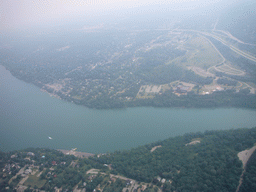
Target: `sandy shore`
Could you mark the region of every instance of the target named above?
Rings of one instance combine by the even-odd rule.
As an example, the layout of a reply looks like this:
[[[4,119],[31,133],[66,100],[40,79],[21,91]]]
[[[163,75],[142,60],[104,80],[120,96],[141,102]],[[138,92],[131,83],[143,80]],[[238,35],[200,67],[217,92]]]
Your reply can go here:
[[[56,149],[59,151],[65,154],[66,155],[73,155],[80,158],[87,158],[91,156],[94,156],[94,154],[82,152],[79,152],[74,150],[70,150]]]

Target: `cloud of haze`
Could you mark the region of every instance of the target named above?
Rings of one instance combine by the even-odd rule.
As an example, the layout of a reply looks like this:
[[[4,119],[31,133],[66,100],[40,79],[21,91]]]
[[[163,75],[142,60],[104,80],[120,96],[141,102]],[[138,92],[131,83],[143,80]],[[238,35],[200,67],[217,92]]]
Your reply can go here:
[[[169,10],[188,10],[200,7],[208,6],[213,5],[221,1],[221,0],[154,0],[1,0],[0,4],[1,10],[0,8],[1,28],[3,29],[24,27],[29,26],[35,24],[40,25],[40,23],[51,22],[57,20],[63,20],[75,18],[82,15],[89,18],[94,16],[112,14],[116,11],[120,11],[124,9],[130,9],[150,6],[152,7],[157,6],[161,6],[165,5],[171,9]],[[229,0],[232,1],[238,1],[236,0]]]

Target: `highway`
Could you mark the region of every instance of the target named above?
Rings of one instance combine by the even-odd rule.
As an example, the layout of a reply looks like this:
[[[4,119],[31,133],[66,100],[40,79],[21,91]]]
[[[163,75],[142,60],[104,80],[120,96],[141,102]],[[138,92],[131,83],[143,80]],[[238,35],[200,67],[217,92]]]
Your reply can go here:
[[[256,57],[255,57],[252,55],[241,50],[227,42],[220,37],[215,33],[214,34],[212,33],[206,32],[195,30],[186,30],[178,29],[178,31],[188,31],[197,33],[201,34],[205,36],[211,37],[215,39],[228,47],[233,51],[240,55],[241,56],[242,56],[248,59],[249,60],[250,60],[256,63]]]

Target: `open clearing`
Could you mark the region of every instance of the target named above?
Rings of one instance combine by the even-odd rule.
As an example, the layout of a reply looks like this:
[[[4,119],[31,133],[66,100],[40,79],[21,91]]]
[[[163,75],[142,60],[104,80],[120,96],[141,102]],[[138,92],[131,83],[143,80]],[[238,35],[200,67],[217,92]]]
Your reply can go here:
[[[210,72],[203,69],[199,67],[191,66],[186,68],[188,68],[188,69],[193,71],[197,74],[204,77],[215,77],[215,75],[211,73]]]
[[[236,192],[239,192],[240,187],[242,184],[243,180],[243,176],[246,170],[245,168],[247,163],[247,162],[255,150],[256,148],[256,146],[255,146],[251,148],[250,149],[239,152],[238,155],[239,160],[241,160],[243,165],[243,169],[244,169],[240,177],[239,184],[237,188]]]
[[[32,187],[37,186],[39,188],[40,188],[45,184],[46,180],[39,179],[41,178],[36,176],[38,175],[36,174],[32,175],[29,175],[29,177],[27,179],[24,183],[24,185],[28,186],[31,185]]]
[[[238,153],[238,156],[240,160],[241,160],[243,164],[243,168],[245,168],[247,162],[251,156],[254,151],[255,151],[256,147],[256,146],[252,147],[251,149],[242,151]]]
[[[67,150],[59,149],[57,150],[65,154],[66,155],[73,155],[80,158],[87,158],[91,156],[94,156],[94,154],[82,152],[80,152],[73,150]]]
[[[137,94],[136,98],[150,98],[154,97],[154,95],[159,93],[161,89],[161,85],[143,85],[145,86],[141,86],[140,89]]]
[[[159,146],[157,146],[153,147],[150,151],[151,152],[155,151],[156,149],[162,147],[160,144]]]
[[[217,67],[216,66],[214,67],[216,71],[222,72],[230,75],[244,76],[246,74],[245,72],[230,66],[231,65],[225,64],[222,65]]]
[[[192,66],[198,67],[206,70],[207,69],[211,67],[221,63],[223,59],[221,56],[215,49],[207,39],[201,36],[197,36],[199,37],[193,37],[189,40],[183,45],[183,48],[187,50],[187,52],[185,56],[179,57],[174,60],[173,60],[168,64],[182,64],[185,68]]]

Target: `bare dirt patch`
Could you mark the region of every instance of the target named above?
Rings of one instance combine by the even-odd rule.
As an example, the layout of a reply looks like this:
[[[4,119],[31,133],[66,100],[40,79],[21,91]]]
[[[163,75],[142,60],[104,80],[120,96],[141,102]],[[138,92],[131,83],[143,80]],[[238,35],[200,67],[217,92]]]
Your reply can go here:
[[[214,77],[215,75],[199,67],[191,66],[187,67],[188,69],[193,71],[197,74],[204,77]]]
[[[247,162],[251,156],[254,151],[255,151],[256,147],[256,146],[252,147],[251,149],[242,151],[238,153],[238,156],[240,160],[241,160],[243,164],[243,168],[245,168]]]
[[[151,152],[155,151],[157,148],[161,148],[163,146],[160,145],[158,146],[153,147],[150,151]]]
[[[45,88],[46,86],[49,90],[50,89],[54,90],[54,92],[62,91],[60,90],[64,87],[63,86],[62,84],[55,83],[53,84],[45,84]]]
[[[214,68],[216,71],[225,73],[231,75],[244,76],[246,73],[245,72],[230,66],[231,65],[224,64],[222,65],[217,67],[215,66]]]
[[[191,141],[190,143],[185,144],[185,146],[198,144],[199,143],[202,141],[198,140],[193,140],[195,141]]]
[[[238,153],[238,158],[242,161],[243,165],[243,169],[244,169],[240,177],[239,184],[237,188],[236,192],[239,192],[240,187],[242,184],[243,180],[243,176],[246,170],[245,168],[247,163],[247,162],[255,150],[256,148],[256,146],[253,147],[247,150],[242,151]]]
[[[66,155],[73,155],[80,158],[87,158],[91,156],[94,156],[94,154],[82,152],[80,152],[73,150],[65,150],[59,149],[57,150],[65,154]]]

